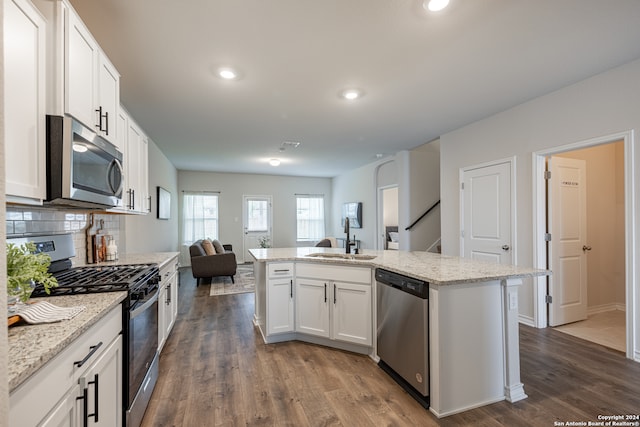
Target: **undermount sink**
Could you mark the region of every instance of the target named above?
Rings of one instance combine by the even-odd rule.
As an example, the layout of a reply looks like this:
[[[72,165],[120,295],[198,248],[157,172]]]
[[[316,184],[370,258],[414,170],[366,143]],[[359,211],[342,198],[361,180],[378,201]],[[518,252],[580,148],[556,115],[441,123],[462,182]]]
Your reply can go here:
[[[352,254],[330,253],[326,253],[321,252],[317,253],[312,253],[305,256],[311,257],[330,258],[335,258],[349,260],[371,260],[377,257],[373,255],[359,254]]]

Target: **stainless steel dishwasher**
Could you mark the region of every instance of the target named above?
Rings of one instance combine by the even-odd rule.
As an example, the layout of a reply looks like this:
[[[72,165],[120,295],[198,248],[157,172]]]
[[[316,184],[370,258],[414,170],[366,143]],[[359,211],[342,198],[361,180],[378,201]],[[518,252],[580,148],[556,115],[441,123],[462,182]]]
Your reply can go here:
[[[386,372],[425,408],[429,408],[429,319],[428,302],[429,287],[427,282],[382,269],[376,269],[375,275],[377,284],[377,352],[380,359],[379,366]]]

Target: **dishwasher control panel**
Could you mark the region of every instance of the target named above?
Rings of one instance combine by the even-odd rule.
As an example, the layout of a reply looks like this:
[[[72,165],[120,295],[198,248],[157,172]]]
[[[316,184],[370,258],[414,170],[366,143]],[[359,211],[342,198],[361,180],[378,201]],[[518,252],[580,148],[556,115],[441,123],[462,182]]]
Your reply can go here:
[[[398,289],[423,299],[428,299],[429,289],[429,283],[422,280],[413,278],[387,270],[378,268],[375,272],[376,281]]]

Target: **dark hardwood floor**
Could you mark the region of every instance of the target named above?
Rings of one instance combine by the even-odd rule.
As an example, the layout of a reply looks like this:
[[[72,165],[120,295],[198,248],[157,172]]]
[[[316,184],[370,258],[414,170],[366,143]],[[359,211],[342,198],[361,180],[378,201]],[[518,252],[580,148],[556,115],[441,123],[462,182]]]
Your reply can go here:
[[[439,420],[412,399],[367,357],[299,342],[266,345],[252,323],[254,308],[253,294],[246,294],[210,297],[208,285],[197,287],[188,270],[181,272],[180,301],[177,321],[160,357],[160,377],[143,421],[143,426],[328,426],[455,426],[462,425],[485,426],[554,426],[554,422],[596,422],[599,415],[640,415],[640,364],[630,361],[622,353],[549,329],[542,330],[521,326],[521,375],[528,398],[515,404],[500,402]]]

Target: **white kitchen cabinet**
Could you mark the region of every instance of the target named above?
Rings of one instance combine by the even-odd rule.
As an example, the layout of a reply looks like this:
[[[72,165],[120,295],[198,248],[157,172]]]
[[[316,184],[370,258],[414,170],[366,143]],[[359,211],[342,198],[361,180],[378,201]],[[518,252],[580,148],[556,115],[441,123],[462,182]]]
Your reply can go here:
[[[296,268],[296,332],[325,337],[335,340],[367,346],[372,346],[372,327],[373,323],[372,316],[371,272],[369,268],[303,263],[299,263]]]
[[[369,346],[372,346],[372,313],[371,309],[372,305],[371,288],[371,284],[361,284],[337,282],[333,282],[333,286],[332,325],[332,339],[347,342]]]
[[[118,136],[116,145],[124,154],[123,164],[124,174],[123,192],[121,204],[109,210],[109,212],[145,214],[151,211],[151,202],[148,187],[148,138],[137,124],[124,108],[120,105],[118,112],[116,126]]]
[[[122,366],[123,356],[121,331],[122,327],[122,309],[119,305],[87,330],[10,394],[9,426],[79,426],[83,425],[87,415],[98,411],[98,421],[93,416],[87,419],[95,424],[106,426],[122,426]],[[84,409],[84,399],[86,389],[87,413]]]
[[[132,213],[147,214],[150,210],[150,201],[148,187],[148,139],[140,127],[129,117],[128,121],[127,138],[127,149],[125,155],[125,169],[126,173],[125,184],[123,195],[123,203],[127,211]]]
[[[296,278],[296,284],[295,288],[296,298],[296,331],[302,333],[330,338],[330,314],[331,296],[329,295],[331,287],[330,282],[316,279]]]
[[[46,197],[46,128],[45,123],[46,91],[46,21],[39,11],[27,0],[4,0],[3,24],[4,28],[4,101],[5,178],[7,201],[12,202],[32,204],[41,204]]]
[[[122,339],[119,335],[102,353],[98,359],[81,377],[78,382],[40,425],[44,427],[71,426],[81,426],[85,425],[109,427],[122,425]]]
[[[73,8],[68,8],[64,34],[65,34],[65,112],[72,115],[78,120],[114,144],[117,139],[116,126],[119,102],[119,82],[120,76]]]
[[[267,309],[267,316],[266,320],[267,328],[267,335],[278,334],[289,332],[293,332],[295,328],[294,319],[294,314],[293,263],[269,263],[267,267],[267,287],[266,291]]]
[[[158,350],[160,353],[175,323],[177,317],[178,303],[178,256],[166,263],[160,271],[161,282],[158,303],[159,334],[158,339]]]

